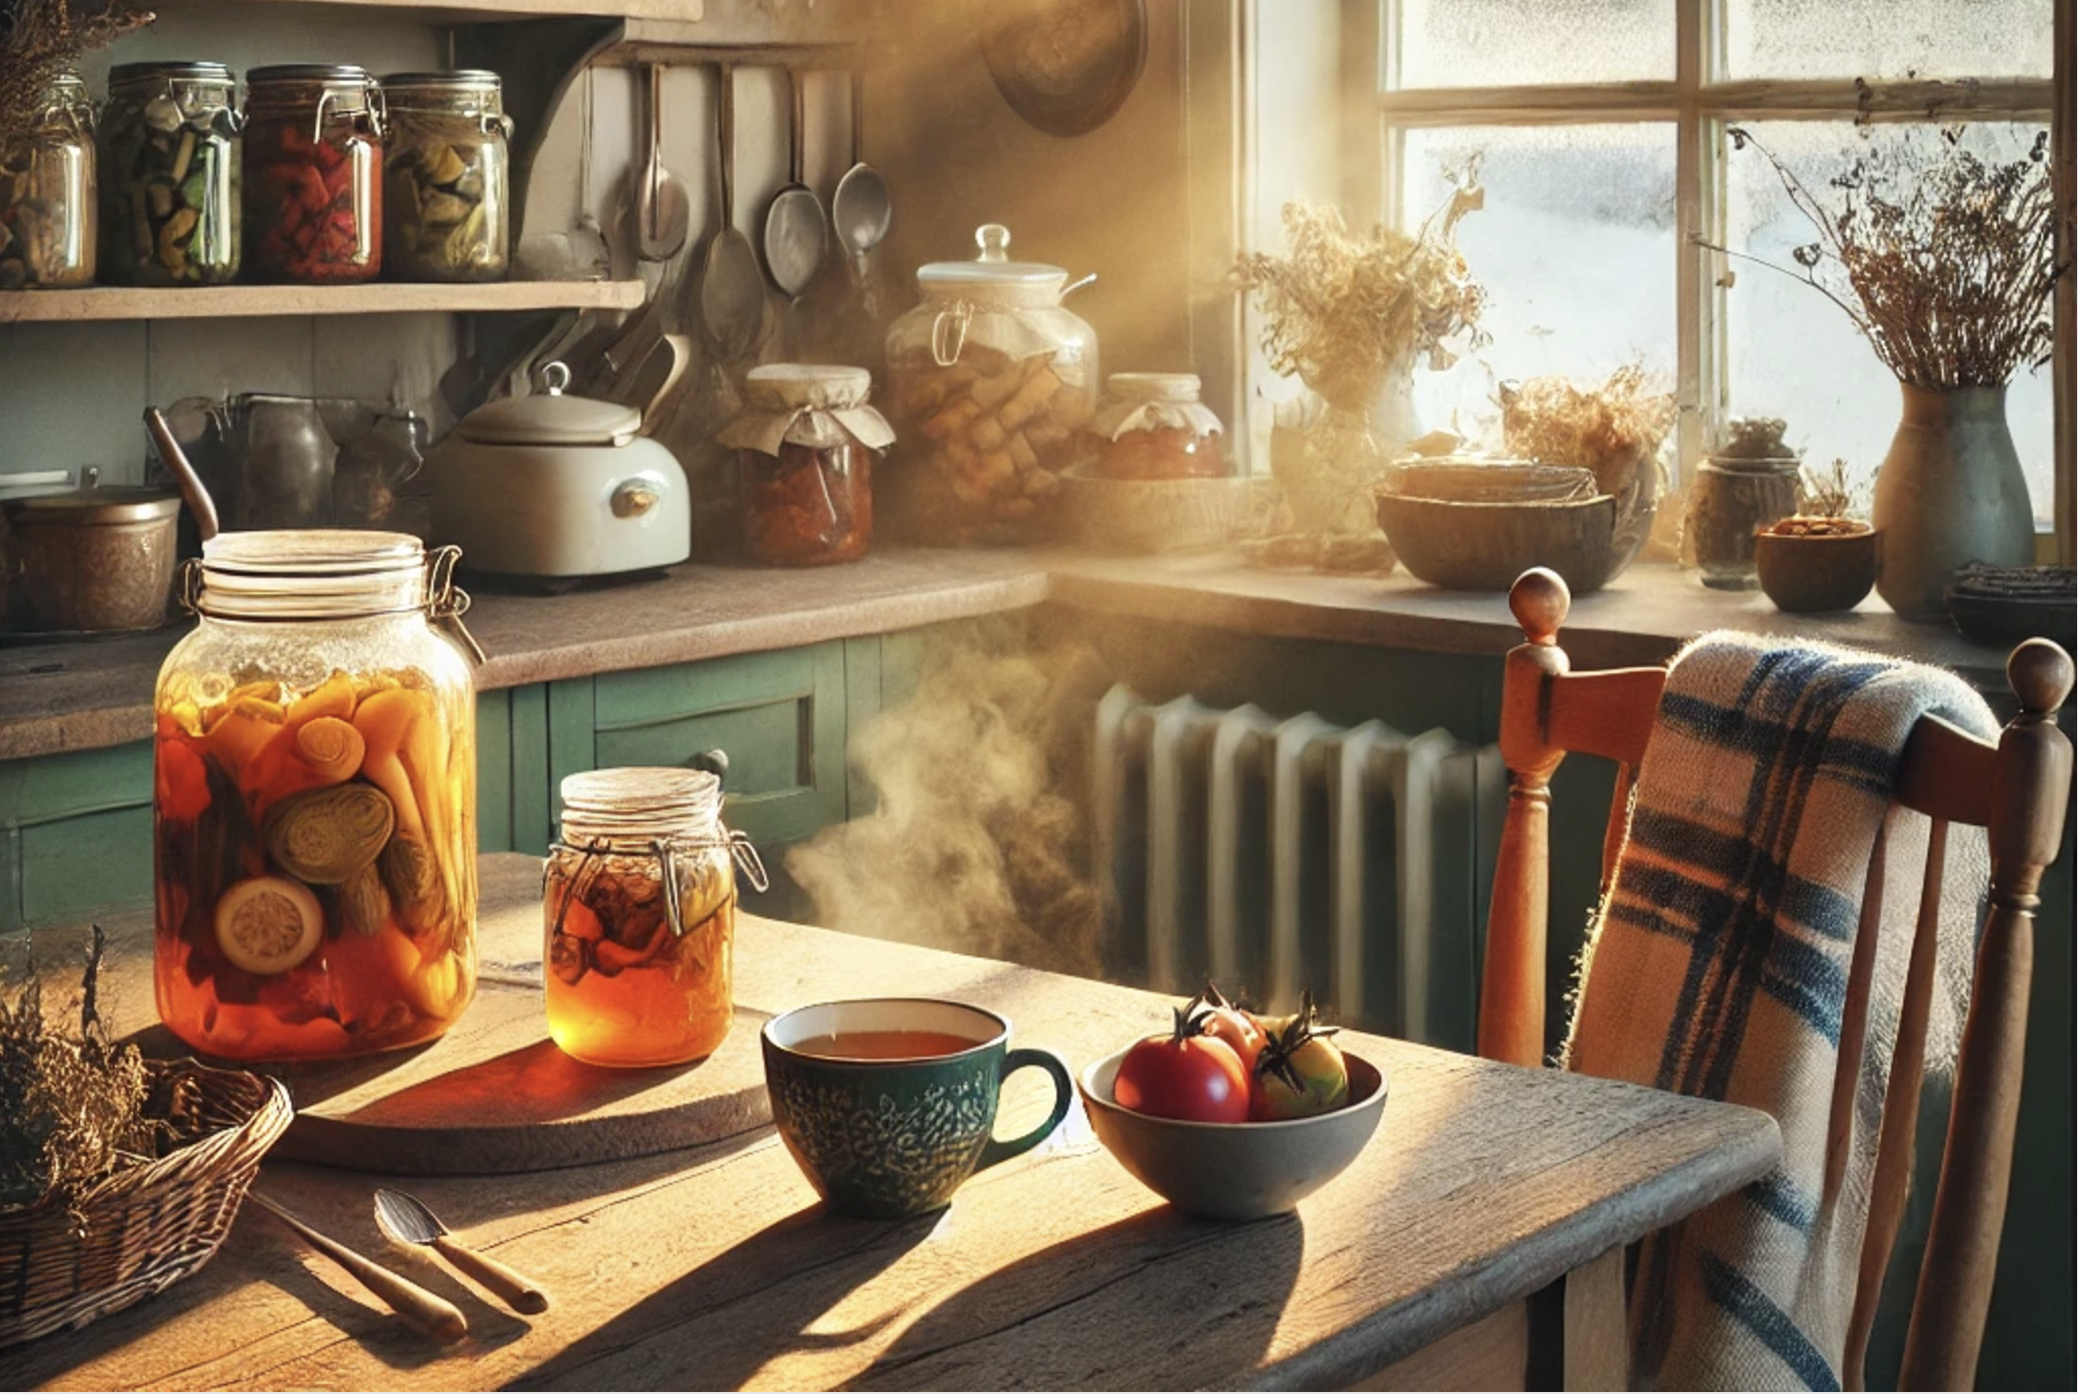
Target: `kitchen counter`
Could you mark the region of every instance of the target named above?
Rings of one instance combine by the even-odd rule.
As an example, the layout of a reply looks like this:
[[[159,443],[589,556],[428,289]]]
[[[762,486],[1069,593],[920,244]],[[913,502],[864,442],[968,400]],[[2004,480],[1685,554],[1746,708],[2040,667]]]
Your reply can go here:
[[[1438,591],[1398,571],[1385,579],[1249,568],[1229,554],[1112,559],[1071,552],[890,548],[850,567],[791,571],[685,564],[653,580],[590,586],[560,596],[479,592],[467,622],[491,657],[477,675],[486,689],[772,650],[1018,610],[1051,601],[1070,609],[1252,634],[1458,654],[1501,653],[1520,639],[1501,594]],[[2005,651],[1969,642],[1948,627],[1904,623],[1873,597],[1854,613],[1826,616],[1785,616],[1758,592],[1716,593],[1671,568],[1639,566],[1603,591],[1577,599],[1562,642],[1582,668],[1659,662],[1696,632],[1721,627],[1816,638],[1956,668],[1980,683],[1999,684]],[[0,760],[123,744],[150,735],[150,697],[157,669],[184,626],[142,636],[0,647]]]

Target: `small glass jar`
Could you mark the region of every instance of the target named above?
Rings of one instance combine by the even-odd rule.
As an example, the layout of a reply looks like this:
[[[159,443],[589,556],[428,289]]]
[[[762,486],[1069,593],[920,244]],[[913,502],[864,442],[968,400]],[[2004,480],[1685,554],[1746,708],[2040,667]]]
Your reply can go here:
[[[718,433],[719,443],[737,448],[744,549],[750,558],[769,565],[808,566],[854,561],[867,554],[873,531],[872,461],[895,437],[885,421],[868,403],[871,375],[861,367],[772,363],[750,370],[745,386],[745,410]]]
[[[672,1065],[706,1057],[720,1045],[733,1023],[732,960],[737,900],[735,859],[760,891],[767,886],[762,867],[746,840],[723,826],[721,780],[707,771],[670,768],[619,768],[575,774],[563,780],[560,836],[550,850],[544,879],[545,1000],[550,1036],[564,1053],[589,1064],[630,1067]]]
[[[1107,378],[1105,394],[1091,423],[1090,433],[1095,472],[1107,478],[1123,480],[1175,479],[1229,474],[1223,450],[1223,427],[1216,414],[1200,402],[1201,382],[1196,374],[1148,373],[1114,373]]]
[[[105,279],[114,284],[156,286],[225,284],[236,276],[241,260],[241,117],[237,114],[235,80],[230,70],[218,63],[130,63],[113,68],[101,135],[103,260]]]
[[[1099,379],[1095,330],[1061,304],[1068,273],[1056,266],[1008,261],[1009,231],[992,223],[977,230],[977,260],[926,264],[916,274],[923,302],[893,323],[887,338],[887,370],[899,447],[887,473],[904,529],[921,542],[946,544],[1028,541],[1042,532],[1046,507],[1059,494],[1061,472],[1073,461],[1078,435],[1095,410]]]
[[[412,1045],[440,1036],[471,1002],[477,971],[475,696],[468,659],[434,624],[469,642],[458,620],[467,598],[452,587],[453,548],[427,558],[417,538],[402,534],[333,530],[222,533],[208,542],[186,585],[199,624],[164,660],[155,691],[155,991],[161,1020],[198,1053],[245,1061],[330,1058]]]
[[[362,282],[379,276],[382,265],[382,192],[384,123],[380,89],[364,69],[350,65],[287,65],[254,69],[249,76],[244,156],[245,214],[248,265],[256,280],[287,283],[326,284]]]
[[[1715,457],[1703,461],[1691,486],[1686,519],[1687,544],[1705,586],[1727,590],[1749,590],[1759,585],[1755,561],[1755,531],[1797,512],[1799,461],[1795,458],[1759,459]]]
[[[93,283],[96,270],[96,166],[92,107],[85,84],[75,73],[56,76],[45,93],[36,122],[25,135],[0,146],[0,289],[80,287]]]
[[[503,110],[500,76],[490,71],[466,70],[453,72],[396,74],[383,78],[382,89],[388,125],[384,148],[384,254],[390,279],[431,282],[477,282],[502,280],[507,276],[511,217],[508,144],[513,125]]]

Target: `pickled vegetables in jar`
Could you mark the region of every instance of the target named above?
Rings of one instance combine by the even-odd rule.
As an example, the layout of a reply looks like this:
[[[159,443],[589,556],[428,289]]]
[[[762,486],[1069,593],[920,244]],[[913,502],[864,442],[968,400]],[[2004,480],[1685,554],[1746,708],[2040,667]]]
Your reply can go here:
[[[110,95],[101,130],[103,277],[111,283],[142,286],[211,285],[229,283],[239,270],[241,255],[241,119],[236,108],[236,84],[231,70],[214,62],[151,62],[119,65],[110,72]]]
[[[248,122],[243,145],[246,251],[250,271],[259,280],[303,284],[351,283],[374,279],[382,269],[383,124],[378,87],[366,71],[351,65],[286,65],[253,70],[249,75]]]
[[[512,122],[503,110],[500,76],[488,71],[464,70],[455,72],[394,74],[383,78],[382,86],[389,127],[385,144],[384,253],[391,279],[440,282],[500,281],[507,274],[511,216],[508,169]]]
[[[196,604],[200,625],[168,655],[155,692],[155,989],[161,1018],[186,1044],[207,1055],[249,1061],[325,1058],[413,1045],[439,1036],[471,1002],[476,976],[474,691],[465,657],[427,619],[459,611],[440,564],[430,575],[415,537],[342,531],[226,533],[206,543]]]
[[[92,284],[96,271],[96,165],[92,106],[83,80],[67,71],[51,79],[30,129],[10,136],[0,132],[0,290],[28,288],[69,288]]]

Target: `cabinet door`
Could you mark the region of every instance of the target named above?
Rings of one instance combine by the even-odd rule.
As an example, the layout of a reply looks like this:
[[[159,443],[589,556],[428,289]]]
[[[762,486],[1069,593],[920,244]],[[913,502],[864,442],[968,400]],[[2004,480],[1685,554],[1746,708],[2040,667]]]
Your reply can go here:
[[[144,741],[121,746],[0,763],[0,930],[74,921],[104,910],[148,905],[151,897],[152,743]]]

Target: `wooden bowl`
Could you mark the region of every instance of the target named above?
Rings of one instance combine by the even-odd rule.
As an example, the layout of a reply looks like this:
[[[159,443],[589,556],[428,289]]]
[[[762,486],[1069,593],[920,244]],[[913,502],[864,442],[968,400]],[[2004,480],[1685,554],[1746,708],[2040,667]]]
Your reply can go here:
[[[1793,613],[1821,613],[1851,610],[1867,597],[1876,579],[1880,544],[1878,531],[1866,526],[1860,532],[1841,535],[1798,535],[1759,530],[1755,536],[1755,563],[1762,591],[1783,611]]]
[[[1559,573],[1576,595],[1602,587],[1629,560],[1616,552],[1617,500],[1593,490],[1591,472],[1539,465],[1491,464],[1472,466],[1403,465],[1393,467],[1373,492],[1378,519],[1401,562],[1420,580],[1449,589],[1506,592],[1523,570],[1542,565]],[[1520,484],[1521,495],[1509,496],[1510,476]],[[1462,494],[1477,486],[1476,497],[1437,496],[1452,492]],[[1495,477],[1462,480],[1491,471]],[[1589,482],[1583,493],[1580,476]]]
[[[1338,1110],[1308,1118],[1276,1122],[1223,1124],[1164,1119],[1127,1109],[1115,1103],[1112,1090],[1123,1050],[1085,1068],[1079,1082],[1086,1111],[1098,1138],[1127,1171],[1185,1213],[1218,1220],[1252,1220],[1285,1213],[1348,1167],[1375,1133],[1387,1096],[1387,1082],[1377,1067],[1346,1051],[1352,1102]]]

